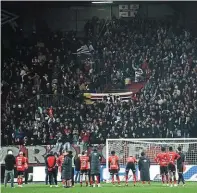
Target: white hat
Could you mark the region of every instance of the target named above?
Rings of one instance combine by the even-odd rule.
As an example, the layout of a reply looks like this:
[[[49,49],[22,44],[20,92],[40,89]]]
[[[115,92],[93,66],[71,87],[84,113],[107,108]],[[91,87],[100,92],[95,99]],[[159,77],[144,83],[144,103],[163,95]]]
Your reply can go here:
[[[8,153],[8,155],[12,155],[13,154],[12,150],[9,150]]]

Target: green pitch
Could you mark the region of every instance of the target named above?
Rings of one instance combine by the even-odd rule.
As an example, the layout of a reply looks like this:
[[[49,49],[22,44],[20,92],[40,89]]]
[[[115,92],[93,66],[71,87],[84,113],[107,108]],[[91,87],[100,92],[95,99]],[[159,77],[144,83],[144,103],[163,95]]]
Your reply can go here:
[[[2,184],[1,188],[1,192],[4,193],[63,193],[67,192],[72,193],[121,193],[197,193],[197,182],[188,182],[185,187],[180,186],[176,187],[172,187],[162,186],[161,183],[153,183],[150,185],[146,184],[143,186],[140,184],[136,184],[138,185],[134,187],[132,183],[129,184],[129,187],[124,187],[123,183],[121,187],[114,187],[110,184],[102,184],[102,188],[94,187],[96,188],[88,187],[79,187],[79,184],[75,187],[67,189],[60,186],[59,188],[53,187],[51,188],[48,186],[40,184],[30,184],[26,185],[25,184],[23,188],[18,188],[16,185],[14,189],[10,189],[10,183],[6,189]]]

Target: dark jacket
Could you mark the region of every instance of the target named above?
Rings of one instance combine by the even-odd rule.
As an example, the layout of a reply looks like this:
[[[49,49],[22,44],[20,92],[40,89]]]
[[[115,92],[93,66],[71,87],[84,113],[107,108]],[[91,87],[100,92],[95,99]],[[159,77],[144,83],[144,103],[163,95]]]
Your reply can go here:
[[[74,161],[75,166],[75,170],[78,171],[80,171],[80,158],[78,156]]]
[[[145,156],[141,156],[139,160],[138,165],[139,168],[141,181],[150,181],[150,170],[149,172],[150,166],[150,162],[149,158],[148,158]]]
[[[69,156],[65,156],[64,159],[64,161],[62,165],[62,178],[66,180],[71,179],[72,175],[72,161],[70,157]]]
[[[5,170],[9,170],[9,171],[14,169],[14,165],[16,164],[16,160],[14,156],[12,155],[6,155],[5,160]]]
[[[74,159],[73,155],[69,155],[67,156],[71,159],[72,167],[75,167],[72,165],[75,164],[75,160],[73,164],[73,158]]]

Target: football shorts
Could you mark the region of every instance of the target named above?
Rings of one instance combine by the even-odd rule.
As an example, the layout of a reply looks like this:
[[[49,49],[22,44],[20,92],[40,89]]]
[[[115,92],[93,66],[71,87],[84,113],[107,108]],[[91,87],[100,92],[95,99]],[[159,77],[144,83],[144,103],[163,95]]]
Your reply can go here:
[[[176,168],[174,164],[170,163],[169,162],[168,169],[169,171],[175,173],[176,172]]]
[[[133,173],[137,172],[136,171],[135,164],[133,163],[128,163],[126,166],[126,170],[125,168],[126,172],[129,172],[129,170],[132,170]]]
[[[160,174],[162,175],[163,174],[167,175],[168,173],[168,167],[166,166],[160,166]]]
[[[117,175],[118,173],[118,169],[110,169],[110,175]]]
[[[83,175],[83,174],[86,175],[88,174],[88,170],[86,169],[82,169],[84,170],[80,170],[80,174]]]

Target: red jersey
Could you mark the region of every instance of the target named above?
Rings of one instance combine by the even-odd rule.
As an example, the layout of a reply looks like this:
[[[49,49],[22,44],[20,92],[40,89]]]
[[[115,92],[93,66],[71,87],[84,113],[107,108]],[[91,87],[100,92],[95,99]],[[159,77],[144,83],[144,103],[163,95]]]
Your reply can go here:
[[[137,163],[137,161],[135,157],[131,156],[127,158],[127,163]]]
[[[25,158],[25,167],[24,165],[25,169],[28,169],[28,158],[27,157],[23,157]]]
[[[169,162],[169,158],[167,153],[165,152],[161,152],[163,153],[159,153],[156,157],[155,160],[158,164],[159,163],[160,166],[167,166]]]
[[[119,160],[118,156],[114,155],[115,156],[110,156],[108,161],[109,163],[110,169],[118,169],[119,167],[119,162],[118,164]]]
[[[46,164],[48,168],[48,171],[51,171],[55,168],[56,164],[56,157],[53,155],[49,155],[46,160]]]
[[[25,164],[26,160],[24,156],[17,156],[16,159],[16,167],[17,171],[24,171],[25,169]]]
[[[181,156],[177,153],[175,152],[168,152],[167,155],[168,153],[169,163],[170,163],[174,165],[175,165],[175,161]]]
[[[80,170],[87,170],[88,168],[89,157],[87,156],[80,156]]]
[[[57,160],[57,163],[59,172],[61,172],[62,168],[62,165],[64,161],[64,155],[60,155]]]

